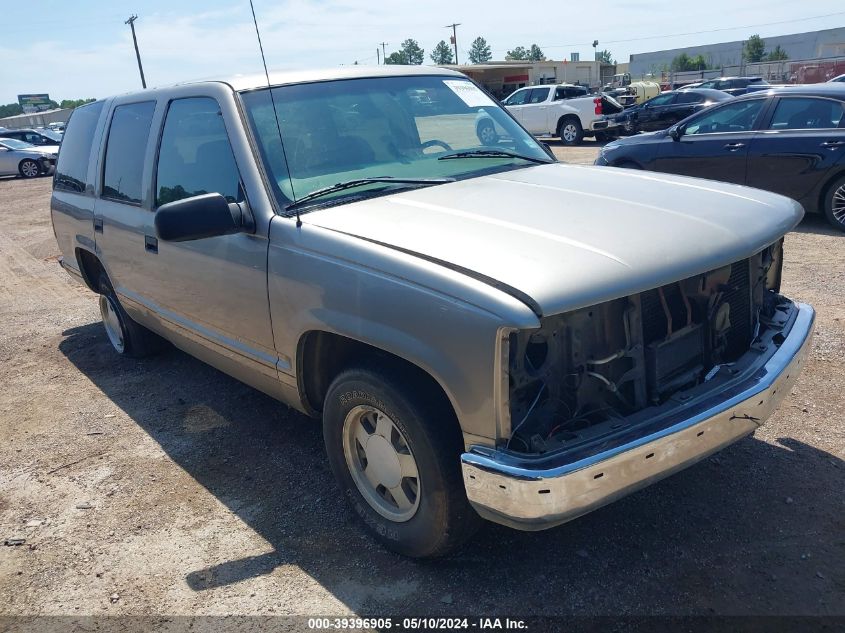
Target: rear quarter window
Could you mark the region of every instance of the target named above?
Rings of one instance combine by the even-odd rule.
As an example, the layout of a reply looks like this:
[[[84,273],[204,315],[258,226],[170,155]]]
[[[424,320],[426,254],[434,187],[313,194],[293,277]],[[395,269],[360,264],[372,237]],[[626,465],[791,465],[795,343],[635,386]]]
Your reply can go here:
[[[83,193],[90,184],[87,177],[89,165],[91,161],[91,152],[95,133],[104,102],[100,101],[76,108],[73,112],[68,123],[63,137],[54,180],[54,189]]]

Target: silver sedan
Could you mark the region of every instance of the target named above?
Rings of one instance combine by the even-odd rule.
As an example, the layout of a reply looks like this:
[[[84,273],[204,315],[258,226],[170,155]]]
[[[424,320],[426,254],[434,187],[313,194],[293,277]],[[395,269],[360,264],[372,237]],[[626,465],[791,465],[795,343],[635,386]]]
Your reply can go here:
[[[32,178],[42,175],[48,175],[54,172],[58,150],[58,146],[49,146],[37,147],[31,144],[14,139],[0,138],[0,175],[11,175],[18,174],[25,178]]]

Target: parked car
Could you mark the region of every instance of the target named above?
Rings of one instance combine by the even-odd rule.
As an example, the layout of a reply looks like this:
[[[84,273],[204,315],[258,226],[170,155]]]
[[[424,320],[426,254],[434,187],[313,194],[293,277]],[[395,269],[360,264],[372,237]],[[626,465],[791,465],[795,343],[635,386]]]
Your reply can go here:
[[[614,121],[625,129],[626,133],[631,134],[643,131],[651,131],[665,129],[690,115],[714,104],[733,99],[731,95],[721,91],[708,89],[686,89],[665,92],[639,105],[633,106],[614,116]]]
[[[561,164],[478,86],[458,72],[433,67],[351,66],[326,70],[247,76],[146,90],[77,107],[69,121],[55,179],[50,211],[64,269],[98,294],[105,333],[117,353],[134,357],[155,351],[162,339],[309,415],[322,418],[327,457],[343,494],[322,490],[317,502],[333,504],[342,496],[371,533],[392,550],[413,556],[442,555],[472,535],[480,517],[530,531],[563,523],[685,467],[755,431],[793,387],[808,351],[814,311],[779,294],[783,236],[803,217],[799,204],[779,195],[691,179]],[[479,143],[474,128],[482,110],[503,131],[495,147]],[[437,116],[412,116],[421,90],[439,105]]]
[[[66,122],[52,122],[47,125],[49,129],[59,133],[63,132],[66,126]]]
[[[56,147],[60,145],[62,140],[62,135],[49,130],[21,129],[13,129],[3,132],[3,137],[6,138],[16,139],[36,146],[49,146]]]
[[[832,78],[828,80],[828,83],[845,83],[845,73],[840,75]]]
[[[693,176],[752,186],[788,196],[800,202],[808,212],[825,214],[833,226],[845,231],[845,88],[837,84],[816,84],[749,93],[688,118],[665,131],[632,137],[612,143],[603,148],[595,164],[628,167]]]
[[[57,148],[43,147],[37,147],[19,140],[0,137],[0,175],[11,175],[18,174],[25,178],[31,178],[52,173],[56,164]]]
[[[722,77],[702,82],[698,87],[702,89],[713,89],[722,91],[735,96],[741,95],[746,93],[750,85],[767,85],[766,81],[760,77]]]
[[[566,84],[527,87],[517,90],[501,102],[531,134],[540,137],[558,136],[565,145],[579,145],[585,136],[595,136],[597,140],[604,141],[610,137],[617,125],[607,116],[623,111],[623,107],[611,97],[604,95],[587,96],[585,87]],[[491,120],[478,122],[479,138],[495,138],[498,134]]]

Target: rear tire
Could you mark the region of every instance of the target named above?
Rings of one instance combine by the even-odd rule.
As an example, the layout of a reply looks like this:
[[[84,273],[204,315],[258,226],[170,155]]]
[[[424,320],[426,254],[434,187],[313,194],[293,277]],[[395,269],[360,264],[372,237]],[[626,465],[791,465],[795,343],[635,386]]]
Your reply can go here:
[[[558,135],[563,143],[568,146],[572,146],[579,145],[583,139],[583,129],[577,117],[569,116],[562,119],[558,127]]]
[[[41,169],[36,161],[29,159],[23,159],[19,165],[19,173],[24,178],[34,178],[41,175]]]
[[[835,180],[829,187],[824,200],[824,212],[830,224],[839,230],[845,231],[845,175]]]
[[[462,438],[458,424],[450,408],[439,403],[412,372],[386,368],[351,368],[341,373],[330,386],[325,401],[323,420],[324,439],[331,468],[347,501],[371,534],[387,548],[405,556],[424,558],[443,556],[456,548],[474,533],[481,521],[467,500],[460,467]]]
[[[100,297],[99,304],[101,315],[106,333],[113,348],[119,355],[135,358],[145,357],[159,352],[166,346],[166,342],[156,334],[134,321],[125,311],[120,303],[107,275],[102,273],[99,280]]]

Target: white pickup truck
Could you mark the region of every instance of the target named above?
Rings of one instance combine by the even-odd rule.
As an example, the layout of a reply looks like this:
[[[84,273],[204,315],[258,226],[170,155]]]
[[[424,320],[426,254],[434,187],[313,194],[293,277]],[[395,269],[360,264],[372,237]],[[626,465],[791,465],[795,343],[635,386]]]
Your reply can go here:
[[[615,114],[623,111],[623,106],[610,97],[598,94],[588,95],[585,87],[567,84],[524,87],[515,91],[504,100],[503,104],[533,136],[559,136],[565,145],[579,145],[585,136],[595,136],[598,141],[606,140],[618,126],[615,122],[608,120],[607,115]]]

